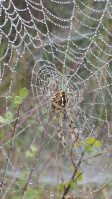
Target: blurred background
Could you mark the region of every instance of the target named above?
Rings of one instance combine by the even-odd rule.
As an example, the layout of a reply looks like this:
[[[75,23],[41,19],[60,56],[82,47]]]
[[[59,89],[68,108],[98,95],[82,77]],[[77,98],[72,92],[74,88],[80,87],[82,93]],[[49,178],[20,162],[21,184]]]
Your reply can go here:
[[[103,1],[87,0],[82,1],[78,0],[26,0],[17,1],[15,0],[1,0],[0,3],[0,155],[0,190],[1,198],[12,199],[19,199],[23,198],[32,199],[55,199],[62,198],[64,191],[69,183],[74,170],[73,164],[67,154],[58,137],[57,129],[59,120],[59,115],[52,113],[52,98],[56,88],[69,92],[69,112],[77,129],[82,142],[72,150],[73,141],[69,127],[69,121],[64,121],[63,126],[64,135],[67,145],[67,151],[73,152],[72,157],[73,161],[77,164],[80,159],[82,152],[84,152],[84,157],[78,170],[81,174],[81,178],[77,177],[76,181],[72,182],[71,187],[66,197],[71,199],[76,198],[81,199],[86,198],[91,199],[112,199],[112,177],[111,173],[112,167],[111,161],[112,125],[112,2],[108,0]]]

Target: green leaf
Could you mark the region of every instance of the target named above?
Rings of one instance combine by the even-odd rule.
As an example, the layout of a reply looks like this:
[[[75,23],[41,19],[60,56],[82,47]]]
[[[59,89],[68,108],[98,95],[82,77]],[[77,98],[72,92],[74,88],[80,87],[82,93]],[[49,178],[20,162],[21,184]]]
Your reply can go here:
[[[76,174],[77,176],[77,180],[80,181],[82,180],[82,172],[78,171]]]
[[[32,152],[28,151],[26,153],[27,156],[31,157],[35,156],[34,155]]]
[[[21,104],[22,102],[22,98],[19,96],[15,96],[14,101],[15,104]]]
[[[29,93],[28,89],[24,88],[23,88],[19,90],[19,96],[22,98],[26,98],[27,97]]]
[[[26,154],[26,155],[30,157],[34,157],[36,152],[38,151],[37,147],[34,145],[31,146],[31,151],[27,151]]]
[[[63,192],[64,188],[64,184],[60,184],[59,187],[59,191],[62,192]]]
[[[74,171],[75,167],[73,166],[71,166],[70,169],[70,171]]]
[[[88,145],[85,145],[85,149],[88,153],[92,153],[92,146]]]
[[[96,147],[100,147],[101,145],[101,143],[98,139],[96,142],[95,140],[94,146]]]
[[[78,147],[84,144],[84,142],[80,141],[81,142],[77,142],[76,145]]]
[[[92,144],[95,142],[95,138],[93,137],[90,137],[86,138],[86,143],[91,145]]]
[[[16,111],[18,109],[18,105],[13,102],[12,107],[12,109]]]
[[[31,146],[31,151],[34,153],[38,151],[37,147],[34,145]]]
[[[12,130],[13,128],[14,127],[10,124],[8,124],[9,130]]]
[[[71,190],[72,189],[76,188],[77,184],[77,180],[73,181],[75,180],[70,180],[69,182]]]
[[[8,122],[9,122],[13,121],[14,117],[13,113],[12,113],[8,111],[7,113],[6,111],[5,118],[7,121]]]
[[[6,121],[1,115],[0,118],[0,123],[6,123]]]

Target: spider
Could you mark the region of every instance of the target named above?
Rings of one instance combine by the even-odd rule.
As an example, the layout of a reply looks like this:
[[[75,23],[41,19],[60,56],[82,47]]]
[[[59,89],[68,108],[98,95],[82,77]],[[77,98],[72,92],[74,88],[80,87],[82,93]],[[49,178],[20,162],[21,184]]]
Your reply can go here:
[[[79,134],[77,129],[69,112],[69,107],[68,109],[69,103],[69,96],[68,92],[62,91],[64,90],[60,90],[58,91],[53,95],[52,100],[52,106],[53,112],[58,114],[59,115],[59,119],[57,133],[58,131],[58,136],[64,148],[66,148],[66,144],[63,132],[63,123],[65,119],[67,119],[69,124],[69,128],[71,133],[72,138],[74,142],[75,143],[79,141]]]

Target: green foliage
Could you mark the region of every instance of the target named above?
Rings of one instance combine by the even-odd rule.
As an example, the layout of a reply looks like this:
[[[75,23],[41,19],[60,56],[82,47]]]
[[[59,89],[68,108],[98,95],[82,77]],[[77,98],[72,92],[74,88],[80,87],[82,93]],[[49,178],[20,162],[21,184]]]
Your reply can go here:
[[[42,191],[40,189],[36,189],[38,188],[32,190],[31,187],[28,187],[27,191],[26,198],[31,199],[40,199],[40,196]]]
[[[24,88],[23,88],[19,90],[19,96],[22,98],[26,98],[27,97],[29,93],[28,89]]]
[[[29,171],[25,171],[23,174],[23,180],[27,179],[27,177],[28,177],[30,172]]]
[[[12,113],[8,111],[7,113],[6,111],[5,117],[7,122],[9,122],[13,121],[14,117],[13,113]]]
[[[87,137],[86,139],[86,143],[91,145],[95,142],[95,138],[93,137]]]
[[[98,140],[96,140],[94,144],[94,146],[98,148],[99,147],[101,146],[101,142]]]
[[[59,189],[60,192],[63,192],[65,187],[68,187],[66,186],[70,185],[70,189],[72,190],[77,187],[78,181],[81,181],[82,179],[82,172],[78,171],[76,174],[76,179],[74,180],[70,179],[70,180],[64,183],[60,184]],[[73,169],[73,168],[72,167],[72,169]]]
[[[24,88],[23,88],[19,90],[19,96],[15,96],[14,101],[15,104],[21,104],[22,102],[22,98],[26,98],[27,97],[29,93],[28,89]]]
[[[62,184],[60,184],[59,189],[60,192],[63,192],[65,187],[69,185],[70,185],[70,189],[72,189],[72,190],[77,187],[77,180],[70,180]]]
[[[98,151],[95,150],[99,147],[101,147],[101,143],[98,139],[97,141],[92,135],[91,137],[87,137],[85,141],[86,142],[81,142],[83,141],[76,143],[77,148],[78,147],[83,147],[84,146],[85,147],[85,151],[89,154],[90,154]]]
[[[86,138],[86,143],[89,145],[85,145],[85,148],[88,154],[92,153],[92,151],[93,153],[95,149],[101,146],[101,142],[98,140],[97,140],[93,137],[88,137],[90,138]]]
[[[14,101],[15,104],[21,104],[22,102],[22,98],[19,96],[15,96]]]
[[[14,115],[11,111],[7,111],[5,114],[5,118],[2,116],[0,116],[0,123],[5,124],[7,124],[8,123],[8,126],[11,130],[13,129],[13,125],[11,124],[9,124],[10,123],[14,120]],[[10,103],[10,105],[13,110],[17,110],[18,109],[18,105],[22,103],[22,97],[18,96],[15,96],[14,99],[12,97],[8,98],[8,99]],[[25,88],[21,89],[20,89],[19,93],[20,91],[20,93],[23,97],[24,99],[28,94],[28,90]]]
[[[68,182],[70,185],[70,189],[72,190],[77,187],[77,180],[69,180]]]
[[[0,118],[0,123],[6,123],[6,121],[1,115]]]
[[[12,114],[9,110],[7,113],[6,111],[5,117],[4,119],[1,115],[0,118],[0,123],[11,123],[9,122],[13,121],[14,117],[13,112]]]
[[[27,150],[26,155],[30,157],[34,157],[36,153],[38,150],[36,146],[34,145],[32,145],[30,151],[28,151]]]
[[[16,111],[18,107],[18,105],[14,103],[14,101],[13,97],[9,97],[8,99],[8,103],[9,102],[12,109]]]
[[[74,171],[75,167],[73,165],[71,168],[70,166],[70,171]]]
[[[59,191],[62,192],[63,192],[65,184],[64,186],[64,184],[60,184],[59,187]]]
[[[26,198],[31,199],[40,199],[40,194],[41,196],[42,191],[37,187],[33,189],[32,190],[30,184],[32,183],[29,183],[29,185],[27,189],[26,196]],[[23,177],[23,178],[18,180],[19,185],[23,187],[25,186],[27,177],[29,176],[29,172],[27,171],[28,172],[24,172]],[[23,199],[23,193],[21,193],[17,192],[16,194],[16,198],[21,199]]]
[[[92,153],[92,146],[88,145],[85,145],[85,149],[88,154]]]
[[[77,142],[76,145],[78,147],[85,144],[83,143],[85,142],[79,141],[81,142]]]
[[[76,174],[77,178],[77,181],[81,181],[82,179],[82,172],[78,171]]]

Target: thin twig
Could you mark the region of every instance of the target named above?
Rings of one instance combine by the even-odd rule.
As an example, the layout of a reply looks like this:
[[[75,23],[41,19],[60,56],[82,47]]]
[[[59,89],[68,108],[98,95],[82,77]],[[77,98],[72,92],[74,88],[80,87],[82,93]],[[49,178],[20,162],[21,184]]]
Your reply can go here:
[[[41,103],[45,101],[45,98],[43,98],[40,103],[36,105],[34,109],[28,114],[26,116],[24,119],[24,121],[32,115],[32,113],[35,113],[33,112],[37,110],[37,109],[41,104]],[[11,181],[6,191],[3,196],[7,194],[9,189],[10,189],[13,184],[15,181],[18,175],[19,174],[15,175],[14,180],[13,178],[12,183]],[[21,165],[23,165],[24,160],[26,156],[26,154],[22,159],[20,163],[17,168],[18,169],[14,169],[17,171],[18,174],[20,167],[21,169]],[[28,151],[29,151],[32,145],[35,141],[37,137],[37,134],[28,148],[27,152]],[[17,129],[19,125],[21,122],[18,124],[18,126],[16,126],[15,131]],[[11,132],[10,133],[11,135]]]
[[[112,147],[111,147],[107,149],[101,152],[100,152],[93,156],[85,159],[86,160],[94,158],[98,156],[106,153],[107,152],[111,151],[112,149]]]
[[[36,166],[37,160],[39,157],[41,152],[42,152],[44,144],[45,144],[44,141],[47,134],[47,130],[49,126],[49,123],[52,117],[52,114],[50,114],[50,116],[49,121],[45,132],[44,130],[43,133],[42,138],[40,143],[40,147],[35,157],[35,159],[31,168],[31,170],[26,183],[23,189],[23,193],[26,192],[28,185],[33,173],[35,166]]]
[[[83,156],[84,156],[84,152],[83,152],[79,161],[76,167],[75,168],[75,169],[72,175],[71,180],[74,180],[77,172],[82,162]],[[68,186],[66,188],[62,197],[62,199],[65,199],[68,192],[70,188],[70,184],[68,184]]]
[[[57,181],[57,199],[59,198],[58,194],[59,196],[59,175],[61,179],[61,181],[64,185],[64,178],[62,174],[62,168],[61,167],[58,159],[56,159],[57,163],[58,172]]]
[[[40,103],[35,106],[34,109],[31,110],[20,122],[17,126],[14,127],[17,129],[20,127],[21,127],[22,124],[34,113],[37,109],[37,108],[41,106],[43,102],[44,103],[46,100],[46,98],[43,98],[40,102]],[[6,141],[8,137],[9,138],[12,134],[13,131],[9,132],[0,142],[0,146],[4,143],[5,139]]]
[[[33,189],[36,184],[38,183],[40,175],[41,175],[47,165],[51,160],[54,156],[55,158],[55,154],[52,152],[50,156],[44,164],[40,171],[39,172],[36,178],[33,183],[31,188]]]
[[[2,192],[5,178],[7,169],[8,168],[10,156],[13,149],[13,138],[15,134],[16,128],[16,126],[18,122],[20,110],[21,104],[19,104],[17,112],[17,117],[15,121],[14,126],[12,130],[11,135],[10,145],[9,154],[8,153],[6,164],[3,177],[2,181],[0,185],[1,190],[0,191],[2,197]]]
[[[9,184],[3,196],[3,199],[5,195],[6,197],[6,195],[11,188],[11,187],[16,180],[17,176],[18,178],[19,171],[24,162],[24,161],[26,157],[26,153],[21,160],[20,164],[17,166],[17,169],[15,169],[16,173],[14,177],[10,183]],[[37,139],[37,135],[36,135],[31,143],[28,147],[27,151],[30,151],[31,147],[36,140]]]
[[[74,144],[73,142],[72,147],[70,153],[72,163],[75,169],[76,166],[75,163],[73,159],[73,150]]]

